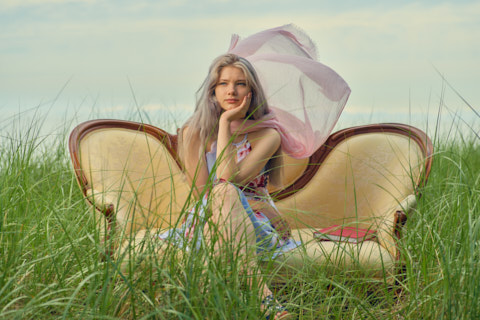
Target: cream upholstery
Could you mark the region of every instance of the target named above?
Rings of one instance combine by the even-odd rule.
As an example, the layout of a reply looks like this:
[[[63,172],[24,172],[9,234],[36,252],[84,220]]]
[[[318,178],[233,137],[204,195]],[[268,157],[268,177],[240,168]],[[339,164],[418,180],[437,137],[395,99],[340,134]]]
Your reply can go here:
[[[123,236],[148,228],[167,228],[176,222],[188,197],[189,189],[178,166],[168,150],[161,141],[145,133],[121,128],[107,128],[93,131],[84,136],[79,143],[80,157],[80,162],[89,182],[89,188],[86,193],[99,207],[113,205],[115,210],[116,230],[127,232]]]
[[[321,165],[316,175],[303,189],[298,191],[293,196],[276,203],[292,226],[299,228],[308,227],[324,227],[333,224],[343,224],[377,217],[390,207],[395,206],[407,195],[412,194],[419,176],[423,160],[420,148],[416,144],[412,144],[406,136],[383,133],[370,133],[348,138],[341,143],[331,152]],[[360,224],[361,227],[368,227],[371,221]]]
[[[278,257],[275,261],[275,265],[279,267],[276,273],[277,277],[272,281],[277,282],[283,282],[299,271],[311,268],[323,268],[326,272],[333,273],[340,271],[356,271],[372,277],[381,278],[390,274],[394,271],[395,263],[395,258],[390,255],[387,249],[380,245],[375,241],[366,241],[358,244],[342,242],[327,241],[319,242],[313,238],[313,229],[294,229],[293,236],[296,241],[301,241],[304,245],[283,255]]]
[[[328,265],[343,269],[356,269],[360,267],[374,275],[381,276],[383,271],[393,274],[397,255],[394,234],[394,215],[397,210],[410,209],[414,198],[415,188],[421,177],[424,161],[422,150],[405,135],[377,132],[353,136],[343,141],[332,150],[323,162],[314,177],[307,183],[305,187],[289,197],[276,203],[278,207],[292,227],[297,230],[296,237],[301,237],[305,246],[284,255],[279,261],[284,270],[297,267],[307,259],[321,265],[328,261]],[[312,239],[313,230],[334,225],[351,225],[378,231],[378,241],[368,241],[358,245],[334,242],[320,242]],[[410,201],[410,205],[406,201]]]
[[[428,174],[429,162],[425,147],[407,133],[394,128],[380,126],[364,131],[350,131],[344,138],[340,132],[322,151],[325,155],[318,163],[292,159],[284,156],[285,171],[283,177],[285,186],[295,183],[313,166],[318,166],[316,173],[298,190],[275,203],[291,226],[294,238],[305,244],[277,259],[280,276],[309,265],[345,270],[362,269],[377,277],[393,272],[398,255],[395,233],[397,218],[396,212],[407,212],[414,206],[417,188]],[[163,132],[155,133],[143,131],[131,123],[119,125],[94,121],[72,133],[70,141],[72,158],[79,182],[88,200],[96,206],[98,212],[114,211],[108,223],[115,225],[115,231],[123,236],[131,236],[138,242],[147,229],[163,230],[179,220],[180,213],[188,207],[189,188],[169,146],[171,136]],[[334,242],[319,242],[313,239],[313,231],[334,224],[353,225],[363,228],[375,229],[378,233],[377,241],[367,241],[358,245]],[[124,251],[125,243],[120,251]]]
[[[281,153],[282,161],[282,166],[283,166],[281,174],[281,185],[284,187],[288,186],[294,183],[298,178],[302,176],[308,165],[308,159],[296,159],[289,156],[284,153]],[[268,185],[268,190],[271,195],[280,190],[279,186],[271,184]]]

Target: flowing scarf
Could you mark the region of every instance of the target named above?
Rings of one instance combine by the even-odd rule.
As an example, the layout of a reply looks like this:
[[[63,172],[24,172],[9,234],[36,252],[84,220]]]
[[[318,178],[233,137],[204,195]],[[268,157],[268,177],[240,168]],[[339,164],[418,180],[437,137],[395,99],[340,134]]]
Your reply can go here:
[[[317,53],[315,45],[305,33],[292,25],[286,25],[257,33],[242,40],[238,35],[233,35],[228,52],[236,54],[248,60],[254,66],[268,101],[270,113],[261,119],[232,122],[231,129],[238,132],[250,132],[265,128],[274,128],[280,133],[282,150],[292,157],[300,159],[310,157],[327,139],[334,127],[349,97],[350,89],[346,82],[333,70],[317,60]]]

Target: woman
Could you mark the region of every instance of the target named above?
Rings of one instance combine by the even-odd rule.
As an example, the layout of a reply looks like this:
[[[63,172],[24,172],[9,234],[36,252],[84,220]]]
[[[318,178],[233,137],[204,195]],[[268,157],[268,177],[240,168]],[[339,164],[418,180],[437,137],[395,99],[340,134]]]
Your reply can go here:
[[[220,255],[222,246],[234,245],[239,254],[247,256],[253,250],[263,259],[271,259],[297,247],[297,243],[291,239],[289,226],[280,216],[266,188],[269,179],[273,184],[280,184],[280,150],[295,158],[307,158],[325,141],[337,120],[350,92],[347,84],[332,70],[317,61],[315,46],[305,34],[292,26],[288,25],[261,32],[241,41],[234,35],[228,54],[218,57],[210,67],[208,76],[200,89],[195,112],[179,131],[179,149],[187,177],[191,183],[200,204],[190,211],[183,225],[179,228],[170,230],[159,237],[198,248],[203,243],[212,244]],[[265,307],[279,319],[289,315],[276,301],[266,284],[262,284],[261,291]],[[262,70],[262,84],[269,85],[268,103],[256,71],[250,62],[255,62],[257,71]],[[273,100],[276,108],[269,108],[269,102]],[[255,264],[255,259],[249,259],[251,264]],[[304,116],[303,122],[298,115]]]
[[[250,249],[262,253],[264,257],[271,257],[296,247],[296,243],[289,238],[290,232],[287,223],[280,217],[266,188],[270,176],[274,182],[279,180],[278,154],[280,150],[281,138],[279,132],[273,128],[265,127],[265,123],[270,121],[269,109],[261,86],[252,65],[246,60],[234,54],[226,54],[217,58],[210,67],[209,74],[202,87],[195,112],[180,130],[180,152],[186,175],[193,187],[195,195],[202,200],[203,204],[191,210],[184,224],[172,234],[172,230],[160,237],[165,239],[174,235],[176,241],[196,241],[198,246],[204,240],[218,251],[232,243],[237,244],[238,254],[247,256]],[[285,318],[287,312],[275,301],[269,288],[264,283],[261,289],[265,306],[269,308],[274,306],[278,312],[275,318]]]

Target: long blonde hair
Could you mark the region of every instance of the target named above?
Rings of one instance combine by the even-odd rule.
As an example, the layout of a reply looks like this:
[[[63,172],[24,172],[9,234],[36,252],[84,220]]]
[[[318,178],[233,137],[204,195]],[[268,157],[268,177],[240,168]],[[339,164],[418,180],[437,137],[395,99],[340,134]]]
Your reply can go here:
[[[234,54],[225,54],[218,57],[212,62],[207,76],[196,94],[196,107],[193,114],[179,130],[179,153],[180,159],[184,162],[183,142],[191,140],[193,137],[198,135],[200,142],[198,152],[200,158],[205,154],[208,142],[217,138],[218,134],[218,123],[222,110],[218,103],[215,94],[215,90],[221,72],[223,68],[229,66],[236,67],[242,70],[246,78],[246,84],[251,90],[252,95],[250,105],[245,118],[251,120],[256,120],[269,113],[269,109],[265,95],[255,70],[249,61]],[[188,126],[186,134],[184,130]],[[266,166],[270,168],[271,164]]]

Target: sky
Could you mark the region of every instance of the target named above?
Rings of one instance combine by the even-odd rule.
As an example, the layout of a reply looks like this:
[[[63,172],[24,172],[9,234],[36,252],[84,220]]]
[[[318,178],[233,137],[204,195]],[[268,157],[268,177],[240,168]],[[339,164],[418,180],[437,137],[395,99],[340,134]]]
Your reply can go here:
[[[88,118],[127,118],[141,110],[145,121],[164,126],[163,119],[181,124],[194,108],[196,91],[205,77],[210,62],[228,49],[231,35],[235,33],[245,37],[265,29],[292,23],[305,31],[317,45],[320,61],[332,68],[344,78],[350,86],[352,93],[339,122],[343,126],[375,122],[416,122],[423,126],[429,114],[436,115],[441,105],[447,118],[453,114],[473,126],[480,122],[472,109],[480,110],[480,1],[410,1],[242,0],[156,0],[118,1],[97,0],[1,0],[0,5],[0,124],[10,121],[13,115],[28,115],[33,110],[46,114],[47,123],[56,124],[69,117],[76,117],[73,122]]]

